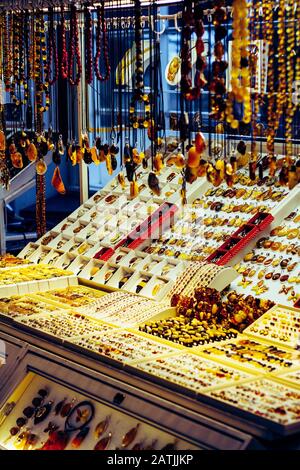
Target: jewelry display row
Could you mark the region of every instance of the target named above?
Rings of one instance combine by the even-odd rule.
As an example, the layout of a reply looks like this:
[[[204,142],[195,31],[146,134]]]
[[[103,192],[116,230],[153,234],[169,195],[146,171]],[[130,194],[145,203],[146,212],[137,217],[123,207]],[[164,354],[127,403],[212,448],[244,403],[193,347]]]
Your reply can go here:
[[[250,336],[260,339],[268,340],[275,344],[279,344],[294,349],[299,348],[300,336],[300,310],[279,305],[275,305],[272,309],[267,312],[246,329],[245,333]]]
[[[228,366],[223,365],[198,356],[196,354],[180,353],[179,354],[146,362],[142,362],[133,366],[150,375],[152,380],[155,377],[173,383],[190,390],[197,392],[214,389],[246,380],[252,377],[250,373],[243,372]]]
[[[73,338],[72,343],[83,349],[88,350],[101,355],[103,357],[109,358],[119,362],[131,364],[143,360],[175,353],[176,349],[163,343],[139,334],[135,332],[120,330],[116,330],[108,334],[104,333],[94,334],[91,336]]]
[[[16,316],[14,321],[33,330],[49,335],[53,338],[61,340],[68,340],[72,341],[77,337],[81,338],[90,334],[94,335],[108,333],[108,334],[113,331],[114,327],[99,321],[80,314],[67,311],[61,309],[60,311],[50,312],[45,314]]]
[[[81,285],[75,285],[62,289],[56,289],[44,292],[38,292],[38,297],[42,297],[46,302],[53,301],[59,303],[61,307],[66,308],[79,308],[95,302],[106,294],[105,292],[94,289]]]
[[[253,181],[242,173],[236,176],[237,181],[234,189],[228,188],[224,182],[217,188],[208,189],[204,195],[193,200],[191,205],[183,208],[181,216],[170,230],[166,231],[159,239],[143,247],[145,252],[179,259],[195,261],[203,261],[215,252],[224,242],[228,241],[235,231],[250,220],[253,216],[259,212],[267,213],[272,211],[276,206],[288,194],[282,187],[269,187],[270,182],[261,183],[257,180]]]
[[[247,293],[254,293],[258,297],[263,297],[267,296],[281,303],[288,305],[294,305],[300,296],[300,212],[298,208],[286,217],[281,225],[274,228],[270,231],[268,235],[261,238],[257,241],[255,248],[244,256],[243,261],[234,266],[235,270],[243,277],[234,282],[234,287],[239,291],[243,291]]]
[[[20,316],[27,316],[36,315],[41,313],[46,314],[50,313],[55,314],[60,314],[60,309],[38,298],[36,298],[32,295],[27,295],[25,296],[18,296],[6,297],[0,298],[0,315],[9,317],[10,318],[16,318]]]
[[[12,268],[16,266],[22,266],[26,265],[31,264],[31,262],[27,260],[23,259],[7,253],[8,254],[0,255],[0,269],[11,268]]]
[[[0,297],[22,294],[36,290],[43,290],[56,280],[60,280],[62,286],[68,285],[68,284],[73,278],[73,272],[64,270],[56,267],[41,264],[37,265],[32,264],[30,265],[19,266],[18,268],[9,268],[0,270]]]
[[[148,299],[128,293],[122,292],[118,297],[113,294],[109,294],[93,303],[76,310],[81,313],[102,320],[114,325],[125,327],[135,326],[160,314],[165,314],[166,311],[171,309],[166,304],[152,301]]]
[[[19,395],[17,400],[8,399],[0,413],[0,445],[9,450],[74,450],[78,449],[95,450],[162,450],[194,448],[195,447],[163,431],[114,409],[90,399],[79,393],[34,374],[30,374],[22,381],[28,385]],[[18,392],[18,388],[14,395]]]
[[[236,367],[240,367],[244,370],[252,371],[257,373],[261,372],[270,373],[300,367],[300,352],[271,344],[265,344],[259,341],[259,339],[255,340],[243,335],[235,340],[225,342],[207,347],[201,347],[201,354],[212,359],[215,359]]]
[[[84,255],[91,258],[95,256],[102,247],[110,247],[117,244],[150,215],[157,210],[164,201],[179,202],[182,176],[179,170],[165,167],[161,171],[161,177],[164,184],[163,194],[159,197],[150,191],[147,180],[149,174],[142,170],[137,173],[140,190],[138,197],[132,199],[126,195],[126,187],[122,190],[118,177],[113,180],[64,220],[48,233],[34,245],[29,245],[21,252],[20,256],[38,263],[42,261],[57,264],[60,258],[59,254],[70,253],[75,256]],[[192,193],[202,185],[198,182],[190,186],[188,192]]]
[[[265,379],[258,379],[247,383],[230,386],[222,390],[207,392],[209,396],[233,406],[239,409],[281,425],[289,425],[299,423],[300,417],[299,403],[300,401],[300,391],[274,381]]]

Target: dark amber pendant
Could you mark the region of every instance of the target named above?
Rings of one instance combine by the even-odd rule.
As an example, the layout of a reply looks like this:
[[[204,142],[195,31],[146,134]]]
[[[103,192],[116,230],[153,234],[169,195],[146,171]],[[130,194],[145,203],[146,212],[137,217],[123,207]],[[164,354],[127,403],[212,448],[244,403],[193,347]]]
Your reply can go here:
[[[71,446],[75,449],[79,448],[83,441],[85,439],[89,432],[90,428],[88,427],[84,427],[75,437],[72,441]]]
[[[95,445],[94,450],[106,450],[109,445],[109,444],[111,440],[112,435],[110,432],[107,436],[103,438]]]
[[[61,414],[60,413],[62,408],[66,400],[66,398],[64,398],[64,399],[57,403],[57,405],[55,407],[55,415]]]
[[[70,413],[74,405],[75,401],[75,399],[72,400],[72,401],[63,405],[61,409],[60,414],[63,417],[67,417]]]
[[[135,427],[130,430],[123,436],[122,443],[122,447],[125,448],[129,446],[134,440],[137,434],[140,424],[138,423]]]
[[[98,424],[95,429],[94,434],[97,439],[99,439],[106,431],[109,425],[110,421],[110,416],[107,416],[104,420],[99,423]]]

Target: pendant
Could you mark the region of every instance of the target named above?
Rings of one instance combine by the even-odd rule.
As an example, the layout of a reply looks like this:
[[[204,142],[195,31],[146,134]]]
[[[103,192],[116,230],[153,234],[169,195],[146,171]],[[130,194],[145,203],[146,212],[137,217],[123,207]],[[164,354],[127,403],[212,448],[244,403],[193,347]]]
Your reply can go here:
[[[103,438],[95,445],[94,450],[106,450],[109,445],[109,444],[111,440],[112,435],[110,432],[107,436]]]
[[[111,418],[112,417],[108,416],[106,418],[97,425],[94,432],[95,438],[99,439],[106,431],[109,425]]]
[[[63,405],[60,412],[60,415],[65,418],[66,417],[70,414],[71,411],[74,406],[76,399],[74,398],[73,397],[72,401]]]
[[[55,407],[55,411],[54,409],[55,415],[59,415],[64,404],[66,400],[66,397],[58,403],[57,404]]]
[[[53,402],[54,401],[49,401],[47,404],[42,406],[36,410],[34,417],[34,423],[35,425],[38,424],[46,419],[46,418],[50,413],[52,408]]]
[[[83,441],[89,433],[90,429],[89,427],[85,427],[78,433],[72,441],[71,446],[75,449],[79,448]]]
[[[122,447],[125,448],[129,446],[134,440],[137,434],[140,424],[139,422],[138,424],[124,435],[122,441]]]

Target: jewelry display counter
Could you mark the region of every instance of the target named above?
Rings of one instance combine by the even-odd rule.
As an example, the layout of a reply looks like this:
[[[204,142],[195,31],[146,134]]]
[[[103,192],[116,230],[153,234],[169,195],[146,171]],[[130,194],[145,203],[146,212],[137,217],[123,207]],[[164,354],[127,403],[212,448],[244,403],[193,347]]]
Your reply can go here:
[[[15,362],[2,367],[6,372],[1,382],[2,423],[0,430],[3,448],[14,446],[37,448],[42,445],[63,445],[64,439],[57,437],[58,443],[47,442],[47,433],[41,430],[47,429],[48,421],[67,433],[66,448],[75,447],[82,437],[75,438],[85,427],[66,432],[66,423],[54,415],[55,408],[64,397],[74,404],[91,400],[98,410],[98,401],[114,410],[101,406],[102,414],[94,420],[80,447],[93,449],[101,439],[98,447],[105,446],[109,449],[123,448],[123,439],[129,431],[135,436],[136,428],[140,430],[132,442],[132,446],[161,448],[172,443],[177,449],[210,448],[229,449],[261,447],[271,449],[275,440],[277,446],[289,446],[289,439],[294,440],[299,433],[300,423],[299,407],[300,397],[299,375],[300,353],[295,348],[299,319],[298,309],[274,307],[262,315],[241,334],[233,330],[227,330],[227,339],[215,328],[210,338],[202,335],[205,322],[191,322],[192,331],[183,327],[180,340],[168,339],[160,334],[160,322],[167,322],[171,331],[175,331],[169,320],[177,322],[176,310],[147,299],[150,304],[144,312],[136,313],[135,305],[141,302],[140,296],[122,292],[106,293],[83,286],[72,286],[65,288],[1,301],[0,338],[4,343],[13,341],[24,346],[22,356]],[[31,421],[10,433],[23,408],[29,405],[36,391],[25,396],[17,390],[24,390],[22,380],[37,381],[37,387],[49,389],[49,397],[42,404],[52,407],[43,425],[35,429]],[[101,424],[110,415],[115,422],[115,409],[125,413],[120,420],[127,424],[118,432],[111,428],[97,440],[91,437],[98,420]],[[285,324],[285,335],[277,338],[272,329],[280,321]],[[205,342],[189,345],[185,340],[187,333],[195,339],[200,332]],[[158,325],[157,332],[141,329],[148,310],[149,316],[146,325],[154,323]],[[118,312],[118,302],[124,303],[124,315],[129,319],[122,324]],[[38,442],[28,443],[28,425],[31,434],[39,436]],[[6,413],[11,401],[16,401],[16,412]],[[36,308],[44,303],[43,312],[37,313]],[[26,379],[29,372],[35,373],[34,378]],[[265,333],[266,327],[270,333],[268,338]]]
[[[46,405],[53,401],[52,408],[39,426],[34,426],[29,418],[23,426],[26,434],[26,426],[30,427],[30,433],[38,437],[38,441],[30,445],[34,448],[41,446],[42,442],[46,443],[48,436],[46,431],[51,421],[66,431],[66,423],[62,416],[63,406],[58,417],[55,411],[60,401],[70,402],[73,406],[83,401],[92,403],[95,409],[95,416],[90,425],[90,434],[81,445],[82,449],[125,449],[142,448],[171,450],[176,449],[209,449],[218,448],[241,449],[255,446],[255,439],[243,432],[238,431],[222,423],[217,423],[210,417],[199,411],[201,405],[197,403],[188,408],[184,407],[184,397],[178,395],[178,403],[170,401],[172,394],[167,394],[150,383],[113,368],[99,361],[93,361],[84,355],[80,356],[64,348],[56,348],[51,345],[52,352],[43,349],[41,342],[39,347],[30,345],[28,353],[1,390],[1,417],[0,436],[2,448],[21,448],[28,445],[22,431],[16,430],[17,436],[13,437],[10,432],[16,425],[16,420],[22,416],[22,411],[29,406],[39,390],[46,388],[50,396],[44,400]],[[67,432],[69,449],[79,431]],[[6,418],[6,413],[10,408],[12,402],[16,403]],[[5,334],[1,331],[1,337],[6,338]],[[106,418],[110,423],[105,424]]]

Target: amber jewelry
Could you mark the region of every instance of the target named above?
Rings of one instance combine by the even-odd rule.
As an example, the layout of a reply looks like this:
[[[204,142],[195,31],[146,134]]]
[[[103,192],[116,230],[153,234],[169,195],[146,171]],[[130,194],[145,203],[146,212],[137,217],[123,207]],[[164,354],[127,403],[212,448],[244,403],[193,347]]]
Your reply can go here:
[[[141,128],[145,128],[149,130],[152,126],[150,99],[148,94],[144,93],[143,66],[142,36],[142,28],[141,5],[140,0],[135,0],[135,45],[136,49],[135,68],[135,89],[130,104],[129,113],[131,126],[136,129]],[[136,109],[139,102],[144,108],[145,115],[139,115]]]
[[[48,78],[47,58],[46,49],[46,41],[44,19],[43,14],[36,15],[36,57],[34,71],[34,78],[36,85],[36,97],[37,109],[38,113],[42,113],[49,110],[50,104],[50,92]]]
[[[228,95],[226,114],[226,119],[232,128],[237,129],[239,125],[239,121],[235,118],[233,110],[234,104],[235,101],[243,104],[243,115],[241,119],[244,123],[250,123],[251,119],[250,81],[249,56],[249,37],[248,26],[249,22],[248,17],[248,6],[246,0],[234,0],[232,9],[233,21],[232,61],[231,82],[231,91]]]
[[[25,83],[25,73],[24,42],[23,32],[24,24],[24,13],[22,12],[20,13],[15,13],[13,23],[13,77],[10,88],[10,96],[13,103],[17,106],[24,104],[24,100],[21,101],[16,95],[16,87],[18,88]]]
[[[75,5],[71,5],[70,28],[70,44],[68,62],[68,79],[70,84],[76,86],[79,84],[81,76],[82,71],[82,67],[80,54],[79,39],[79,34],[77,14],[77,10]],[[73,71],[74,61],[75,60],[77,67],[76,75],[74,79],[73,75]]]
[[[85,78],[87,84],[91,84],[93,80],[93,49],[92,45],[93,37],[93,25],[92,16],[87,3],[84,8],[84,41],[86,50],[85,55]]]
[[[61,48],[61,55],[60,70],[61,78],[63,79],[67,79],[68,77],[68,53],[67,49],[66,30],[66,24],[64,12],[64,6],[62,2],[61,7],[61,21],[60,26],[61,34],[60,38]]]
[[[205,31],[203,21],[203,11],[199,0],[192,2],[189,0],[184,1],[182,17],[184,25],[182,31],[181,67],[181,91],[185,99],[189,101],[195,100],[199,98],[201,93],[201,89],[206,85],[206,80],[203,73],[206,66],[206,62],[203,55],[204,51],[204,45],[203,36]],[[194,88],[192,85],[192,61],[190,43],[193,31],[195,32],[197,37],[196,42],[196,51],[197,55],[196,68],[196,72],[194,82]]]
[[[105,16],[104,0],[102,0],[101,5],[97,9],[97,19],[96,42],[96,53],[94,61],[95,72],[96,76],[99,81],[106,81],[109,79],[111,70],[109,59],[108,38],[106,25]],[[106,70],[105,75],[101,74],[99,62],[102,54],[102,50],[103,50],[105,69]]]
[[[274,127],[276,132],[279,126],[279,122],[281,117],[283,113],[286,100],[286,72],[287,74],[286,65],[286,40],[285,35],[286,27],[285,22],[286,6],[286,2],[283,0],[279,0],[278,17],[278,86],[276,100],[276,109]]]
[[[224,46],[222,42],[226,36],[227,32],[225,26],[223,26],[227,19],[226,7],[224,9],[225,1],[223,0],[219,0],[216,5],[213,14],[213,20],[215,35],[214,55],[215,59],[212,65],[212,69],[213,77],[209,87],[212,94],[212,101],[211,118],[218,120],[224,120],[224,114],[226,107],[226,103],[224,97],[226,91],[225,74],[228,64],[224,59]]]
[[[290,166],[292,162],[291,160],[293,147],[292,140],[292,127],[294,115],[297,108],[293,101],[293,87],[296,64],[295,58],[297,54],[296,52],[297,48],[296,43],[295,29],[294,25],[296,21],[294,3],[289,5],[285,5],[285,10],[287,14],[286,39],[285,59],[286,61],[286,80],[287,80],[285,92],[286,103],[285,112],[285,131],[286,153],[288,166]]]
[[[58,52],[55,29],[54,26],[54,12],[53,7],[49,7],[49,17],[48,40],[48,64],[47,66],[48,70],[48,74],[49,84],[52,85],[58,80],[59,73]],[[51,73],[53,65],[53,76]]]
[[[13,51],[12,40],[13,42],[12,33],[12,23],[13,13],[11,12],[9,13],[3,13],[4,32],[3,36],[3,73],[5,88],[5,92],[10,92],[11,88],[11,78],[13,74],[12,67],[13,69]]]
[[[275,127],[276,111],[276,98],[275,87],[274,72],[275,54],[273,36],[274,33],[273,28],[273,15],[274,10],[271,2],[264,2],[263,11],[265,20],[264,23],[265,24],[264,35],[265,39],[268,44],[268,68],[267,73],[268,95],[267,122],[267,148],[270,161],[271,163],[274,158],[274,142],[276,131]],[[270,174],[274,175],[276,170],[276,159],[275,162],[275,167],[270,168]]]

